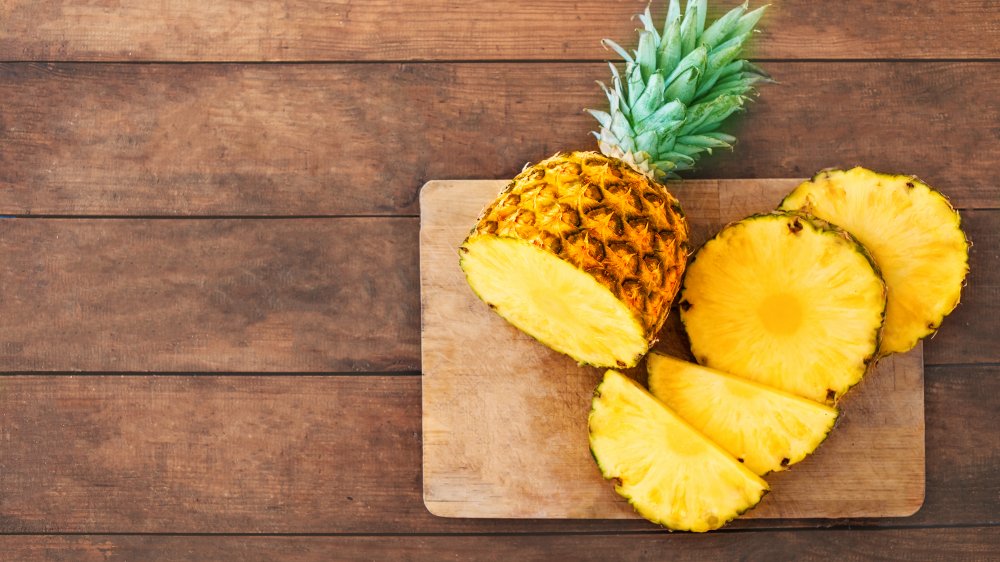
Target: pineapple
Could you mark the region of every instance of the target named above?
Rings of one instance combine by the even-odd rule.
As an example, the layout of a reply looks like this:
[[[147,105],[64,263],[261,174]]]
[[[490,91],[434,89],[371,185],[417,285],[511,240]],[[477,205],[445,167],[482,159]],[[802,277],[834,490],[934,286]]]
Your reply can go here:
[[[557,155],[523,171],[482,215],[472,234],[461,247],[461,265],[473,290],[509,322],[552,348],[581,362],[598,366],[633,367],[645,353],[662,325],[679,286],[686,262],[688,227],[677,201],[662,186],[618,160],[591,151]]]
[[[603,476],[615,481],[615,490],[630,502],[639,514],[651,521],[675,530],[706,531],[718,528],[758,503],[769,488],[767,483],[709,439],[694,429],[635,382],[618,372],[609,369],[595,392],[589,422],[591,451]]]
[[[648,8],[642,15],[638,50],[630,54],[613,42],[606,43],[625,58],[624,78],[612,64],[612,87],[604,88],[610,103],[609,111],[591,111],[601,126],[596,134],[601,153],[581,151],[559,153],[524,170],[488,205],[460,249],[460,263],[474,292],[506,320],[543,343],[581,363],[602,367],[633,367],[649,349],[666,318],[684,272],[688,250],[688,227],[678,202],[659,181],[691,168],[700,155],[731,146],[735,138],[717,131],[723,120],[743,106],[755,84],[769,79],[758,68],[736,57],[764,11],[737,7],[706,29],[706,1],[689,1],[682,17],[678,0],[671,0],[662,32],[655,27]]]
[[[886,303],[886,288],[879,273],[865,249],[850,234],[823,221],[797,213],[774,213],[754,216],[729,225],[701,248],[689,265],[680,304],[681,316],[689,337],[693,355],[703,365],[765,384],[817,402],[833,402],[861,378],[876,355]]]
[[[838,416],[836,409],[748,380],[657,353],[651,353],[647,360],[649,390],[652,394],[686,421],[717,443],[758,475],[782,470],[802,460],[822,443],[832,429]]]
[[[910,350],[922,338],[934,332],[944,319],[958,304],[963,283],[968,271],[968,244],[961,228],[959,215],[941,194],[911,176],[879,174],[860,167],[845,171],[834,170],[822,172],[793,191],[780,205],[782,209],[800,209],[837,224],[851,233],[870,251],[885,278],[888,289],[888,303],[880,355]]]

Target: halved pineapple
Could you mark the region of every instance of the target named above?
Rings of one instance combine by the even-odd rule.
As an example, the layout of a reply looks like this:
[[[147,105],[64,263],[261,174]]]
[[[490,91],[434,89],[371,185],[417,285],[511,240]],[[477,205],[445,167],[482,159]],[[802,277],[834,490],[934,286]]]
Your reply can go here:
[[[824,171],[801,185],[785,198],[780,207],[787,210],[802,210],[838,225],[852,234],[871,252],[883,275],[888,288],[888,304],[880,351],[882,355],[910,350],[923,337],[934,332],[945,317],[957,306],[968,269],[968,244],[961,228],[959,215],[941,194],[911,176],[879,174],[857,166],[849,171]]]
[[[708,531],[719,527],[757,504],[768,489],[767,483],[653,397],[638,384],[620,373],[609,370],[596,390],[589,419],[590,443],[592,453],[604,477],[616,481],[615,490],[630,502],[639,514],[651,521],[675,530]]]
[[[797,213],[776,213],[753,216],[728,226],[700,249],[689,265],[680,303],[681,317],[687,331],[695,358],[703,365],[760,382],[818,402],[833,402],[862,377],[877,350],[886,302],[885,285],[864,248],[846,232],[823,221]]]
[[[513,325],[552,348],[582,363],[603,367],[633,367],[645,353],[662,326],[678,288],[686,264],[688,228],[677,200],[660,184],[639,173],[620,160],[592,152],[561,153],[523,171],[486,210],[460,249],[460,263],[474,292]]]
[[[823,442],[834,425],[838,415],[837,409],[748,380],[657,353],[647,356],[648,384],[651,393],[691,425],[703,433],[759,475],[782,470],[802,460]]]

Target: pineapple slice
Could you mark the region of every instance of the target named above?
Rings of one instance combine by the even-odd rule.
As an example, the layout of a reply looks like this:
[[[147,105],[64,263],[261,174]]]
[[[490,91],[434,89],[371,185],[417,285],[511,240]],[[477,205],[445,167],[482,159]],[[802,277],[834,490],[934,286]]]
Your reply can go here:
[[[795,213],[776,213],[753,216],[728,226],[702,247],[689,264],[680,303],[681,317],[689,337],[693,355],[703,365],[759,382],[819,402],[833,402],[859,380],[875,357],[886,304],[886,287],[864,248],[846,232],[821,220]]]
[[[838,415],[836,409],[748,380],[657,353],[651,353],[647,359],[650,392],[694,427],[717,443],[758,475],[782,470],[802,460],[823,442],[834,425]]]
[[[767,483],[653,397],[637,383],[618,372],[609,370],[596,390],[589,419],[590,443],[592,453],[604,478],[616,480],[615,490],[630,502],[639,514],[651,521],[675,530],[708,531],[719,527],[757,504],[769,488]]]
[[[486,210],[460,249],[460,264],[473,291],[510,323],[546,345],[583,363],[601,367],[633,367],[647,351],[663,324],[679,286],[687,258],[688,227],[677,200],[662,186],[616,159],[593,152],[561,153],[523,171]]]
[[[968,244],[960,225],[960,217],[943,196],[925,184],[909,176],[880,174],[859,167],[846,171],[825,171],[799,186],[779,206],[787,210],[799,209],[836,224],[850,232],[869,250],[884,276],[888,289],[888,303],[880,355],[910,350],[922,338],[934,332],[944,319],[958,304],[963,283],[968,271]]]

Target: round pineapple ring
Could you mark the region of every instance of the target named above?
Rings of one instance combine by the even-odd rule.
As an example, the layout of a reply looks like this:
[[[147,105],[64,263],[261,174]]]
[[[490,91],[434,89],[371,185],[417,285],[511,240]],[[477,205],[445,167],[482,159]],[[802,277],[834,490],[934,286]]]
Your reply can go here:
[[[801,210],[838,225],[852,234],[870,251],[884,276],[888,289],[888,302],[880,355],[908,351],[922,338],[934,332],[945,317],[957,306],[968,269],[968,244],[961,228],[959,215],[942,195],[921,182],[909,176],[879,174],[860,167],[845,171],[833,170],[823,172],[800,186],[784,199],[780,207],[787,210]]]
[[[768,385],[819,402],[833,402],[860,380],[877,352],[886,303],[886,289],[881,277],[864,248],[846,232],[819,219],[796,213],[774,213],[753,216],[728,226],[702,247],[689,264],[680,302],[681,317],[687,331],[695,359],[706,366]]]

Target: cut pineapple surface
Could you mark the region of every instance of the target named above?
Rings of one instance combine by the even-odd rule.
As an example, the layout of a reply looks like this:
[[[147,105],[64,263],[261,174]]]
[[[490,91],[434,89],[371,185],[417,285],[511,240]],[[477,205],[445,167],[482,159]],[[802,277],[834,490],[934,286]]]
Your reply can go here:
[[[473,230],[460,249],[461,265],[473,290],[508,321],[550,347],[584,363],[602,367],[632,367],[645,354],[663,324],[680,284],[687,258],[688,226],[677,200],[662,185],[641,174],[622,161],[593,152],[563,152],[525,169],[483,212]]]
[[[888,306],[880,351],[882,355],[909,350],[923,337],[934,332],[943,320],[958,304],[963,283],[968,270],[968,245],[960,224],[960,217],[943,196],[923,183],[909,176],[879,174],[863,168],[856,168],[846,171],[825,171],[795,189],[780,205],[783,209],[804,211],[836,224],[850,232],[870,251],[888,285]]]
[[[647,359],[650,392],[687,422],[717,443],[758,475],[782,470],[802,460],[823,442],[839,416],[836,409],[748,380],[657,353],[651,353]]]
[[[473,291],[513,325],[557,351],[592,365],[613,365],[627,357],[632,364],[644,354],[648,346],[643,328],[626,305],[617,299],[610,290],[571,264],[525,241],[509,238],[483,236],[470,238],[466,243],[461,262]]]
[[[708,531],[719,527],[757,504],[768,489],[767,483],[709,439],[688,424],[639,385],[621,373],[609,370],[595,392],[589,419],[590,444],[593,455],[604,477],[616,481],[616,491],[630,502],[639,514],[651,521],[675,530]]]
[[[728,226],[701,248],[689,265],[680,303],[681,317],[687,331],[695,358],[703,365],[759,382],[819,402],[833,402],[863,376],[877,349],[886,302],[885,285],[866,251],[849,234],[823,221],[795,213],[776,213],[753,216]]]

